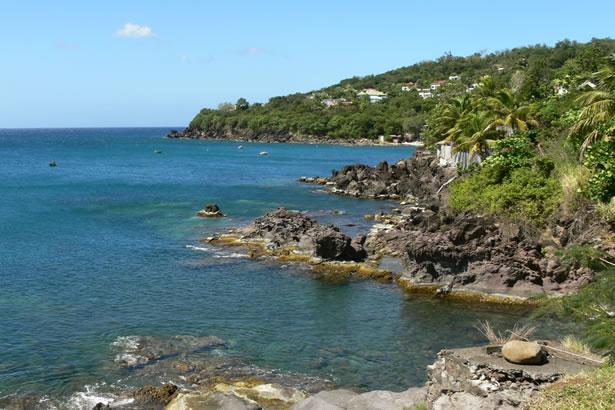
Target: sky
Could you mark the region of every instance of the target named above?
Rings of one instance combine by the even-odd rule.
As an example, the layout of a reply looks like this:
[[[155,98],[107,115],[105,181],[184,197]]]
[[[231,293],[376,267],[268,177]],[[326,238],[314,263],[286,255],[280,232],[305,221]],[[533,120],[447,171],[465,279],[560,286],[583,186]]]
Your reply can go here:
[[[116,0],[94,1],[0,0],[0,128],[151,126],[185,126],[201,108],[244,97],[251,102],[264,102],[274,96],[317,89],[356,75],[376,74],[420,61],[437,58],[447,52],[457,55],[497,51],[518,46],[541,43],[551,45],[564,38],[585,42],[594,37],[615,37],[615,1],[522,0],[508,1],[319,0],[301,1],[196,1]]]

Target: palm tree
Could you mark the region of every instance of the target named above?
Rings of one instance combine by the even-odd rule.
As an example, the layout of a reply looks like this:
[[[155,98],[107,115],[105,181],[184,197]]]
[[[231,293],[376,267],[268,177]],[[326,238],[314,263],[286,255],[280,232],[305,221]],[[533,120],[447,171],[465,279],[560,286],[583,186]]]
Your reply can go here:
[[[444,142],[455,142],[455,152],[468,151],[471,159],[475,154],[481,154],[485,155],[494,145],[499,135],[494,129],[490,129],[489,126],[491,119],[487,113],[474,111],[468,113],[457,122],[455,129]]]
[[[527,105],[523,105],[518,99],[516,94],[509,89],[501,89],[495,93],[495,96],[486,98],[486,104],[492,112],[494,118],[488,127],[494,130],[504,130],[507,136],[519,131],[526,131],[530,128],[539,126],[538,122],[531,114],[531,108]]]
[[[613,91],[615,88],[615,69],[611,66],[601,70],[597,74],[600,79],[600,88],[595,90],[588,91],[579,96],[576,100],[582,107],[576,123],[570,128],[570,135],[580,134],[584,134],[584,140],[580,149],[580,157],[582,158],[587,148],[593,143],[599,140],[612,138],[615,133],[615,126],[608,127],[608,122],[615,118],[615,94]]]
[[[467,94],[466,95],[452,99],[443,104],[441,111],[437,117],[436,123],[434,124],[437,135],[441,135],[449,137],[451,134],[456,132],[456,127],[458,123],[472,108],[472,100]]]

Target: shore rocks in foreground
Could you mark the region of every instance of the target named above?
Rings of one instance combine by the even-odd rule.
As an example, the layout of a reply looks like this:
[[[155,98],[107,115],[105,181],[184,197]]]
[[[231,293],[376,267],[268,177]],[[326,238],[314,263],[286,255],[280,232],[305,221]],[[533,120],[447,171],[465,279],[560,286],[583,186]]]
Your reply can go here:
[[[348,261],[361,261],[365,259],[367,254],[363,246],[366,237],[360,237],[353,239],[341,232],[337,226],[319,223],[300,212],[280,208],[257,219],[245,229],[243,238],[248,240],[253,239],[265,241],[268,248],[287,248],[291,247],[302,253],[327,260]]]

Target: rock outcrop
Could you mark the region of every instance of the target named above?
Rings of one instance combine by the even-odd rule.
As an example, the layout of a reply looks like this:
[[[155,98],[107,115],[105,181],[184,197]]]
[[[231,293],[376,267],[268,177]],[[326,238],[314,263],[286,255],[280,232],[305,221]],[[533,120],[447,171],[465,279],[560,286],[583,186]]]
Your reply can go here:
[[[362,164],[348,165],[339,170],[334,170],[330,178],[314,177],[310,178],[304,177],[299,179],[300,182],[321,184],[330,186],[333,193],[341,194],[361,198],[384,199],[392,199],[409,201],[424,200],[435,196],[443,185],[457,174],[453,167],[441,167],[434,156],[421,152],[419,155],[399,161],[391,166],[385,160],[374,167]]]
[[[294,248],[302,253],[327,260],[350,261],[363,261],[367,255],[363,247],[366,237],[360,237],[353,240],[342,232],[334,225],[321,224],[300,212],[290,211],[284,208],[280,208],[257,219],[243,231],[243,238],[247,240],[255,239],[265,241],[268,248]]]
[[[520,224],[503,222],[487,217],[455,212],[432,205],[426,208],[409,207],[396,216],[389,217],[389,224],[369,235],[366,246],[372,255],[389,255],[401,257],[405,267],[398,280],[408,288],[435,287],[443,294],[462,289],[483,293],[510,295],[524,297],[547,292],[553,293],[566,292],[592,280],[592,271],[577,265],[565,264],[529,232]]]
[[[499,346],[485,346],[441,351],[435,363],[428,367],[427,397],[428,407],[436,410],[465,409],[507,409],[524,408],[525,404],[543,388],[566,375],[571,375],[594,368],[596,364],[591,364],[573,356],[567,357],[559,355],[550,357],[548,363],[541,366],[512,364],[505,360]]]

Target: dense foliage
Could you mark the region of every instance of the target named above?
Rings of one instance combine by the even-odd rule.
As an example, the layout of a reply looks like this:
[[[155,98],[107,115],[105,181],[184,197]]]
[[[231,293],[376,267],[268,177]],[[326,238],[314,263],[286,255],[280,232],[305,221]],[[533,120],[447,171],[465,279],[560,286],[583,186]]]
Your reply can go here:
[[[427,61],[376,75],[346,79],[335,85],[309,93],[272,98],[265,104],[249,104],[243,97],[230,110],[228,104],[222,104],[219,110],[203,109],[192,121],[189,127],[216,134],[249,133],[253,135],[295,135],[326,136],[343,139],[375,138],[381,135],[420,134],[427,117],[443,98],[466,95],[466,88],[476,83],[485,76],[490,76],[492,90],[508,87],[512,90],[507,101],[501,94],[499,106],[502,121],[506,120],[505,112],[512,113],[526,105],[519,105],[521,101],[539,100],[551,96],[556,83],[574,87],[598,69],[601,58],[615,51],[615,42],[611,40],[594,40],[586,45],[564,40],[553,47],[541,45],[520,48],[484,55],[478,53],[467,57],[445,55],[435,61]],[[402,86],[411,82],[418,88],[429,88],[432,82],[446,80],[432,98],[421,99],[416,89],[402,91]],[[368,97],[360,92],[370,87],[387,94],[387,98],[379,102],[370,102]],[[459,76],[458,80],[447,80],[453,75]],[[525,107],[516,113],[524,116]],[[481,123],[477,117],[474,124]],[[328,104],[332,99],[334,105]]]

